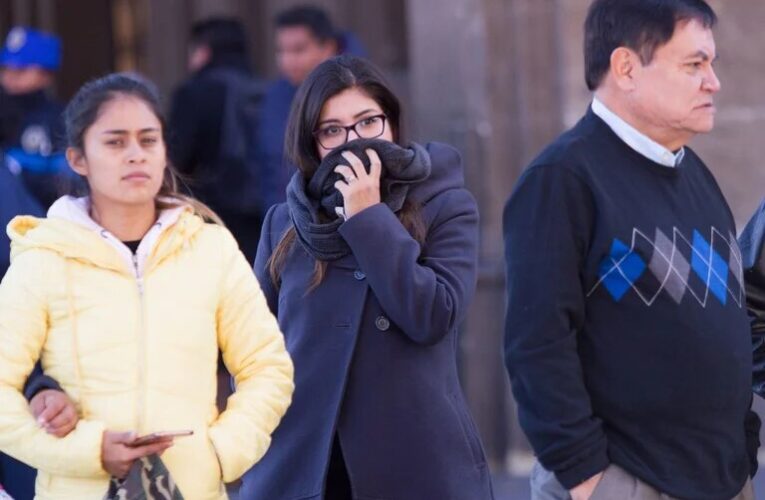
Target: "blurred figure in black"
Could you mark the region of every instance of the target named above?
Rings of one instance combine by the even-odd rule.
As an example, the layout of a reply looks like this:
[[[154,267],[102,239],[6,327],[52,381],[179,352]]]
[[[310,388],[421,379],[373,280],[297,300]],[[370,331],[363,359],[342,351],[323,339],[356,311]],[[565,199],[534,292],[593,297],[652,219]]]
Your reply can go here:
[[[237,239],[242,250],[250,262],[254,261],[263,213],[257,175],[255,147],[257,112],[262,91],[261,83],[254,77],[249,64],[247,42],[243,26],[238,20],[226,18],[213,18],[196,23],[192,28],[188,64],[191,75],[176,91],[173,97],[168,128],[173,131],[173,136],[169,138],[171,159],[179,171],[186,176],[189,187],[193,194],[217,212]]]

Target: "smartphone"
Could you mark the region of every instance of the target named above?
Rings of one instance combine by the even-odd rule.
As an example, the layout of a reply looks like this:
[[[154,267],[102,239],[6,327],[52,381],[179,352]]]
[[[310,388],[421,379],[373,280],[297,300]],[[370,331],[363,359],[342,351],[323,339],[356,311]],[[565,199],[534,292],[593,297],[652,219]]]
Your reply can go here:
[[[194,430],[183,430],[179,431],[168,431],[156,432],[135,438],[129,445],[133,447],[141,446],[154,443],[155,442],[169,437],[174,438],[190,436],[194,434]]]

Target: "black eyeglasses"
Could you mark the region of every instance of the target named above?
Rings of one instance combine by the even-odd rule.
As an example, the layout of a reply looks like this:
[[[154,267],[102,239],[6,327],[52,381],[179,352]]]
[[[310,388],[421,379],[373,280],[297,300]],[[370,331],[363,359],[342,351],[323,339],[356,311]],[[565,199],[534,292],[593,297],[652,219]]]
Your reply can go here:
[[[345,126],[337,124],[329,124],[313,132],[313,135],[323,148],[328,149],[333,149],[346,143],[351,129],[361,138],[371,139],[381,136],[385,130],[386,117],[383,113],[378,115],[370,116],[364,118],[349,126]]]

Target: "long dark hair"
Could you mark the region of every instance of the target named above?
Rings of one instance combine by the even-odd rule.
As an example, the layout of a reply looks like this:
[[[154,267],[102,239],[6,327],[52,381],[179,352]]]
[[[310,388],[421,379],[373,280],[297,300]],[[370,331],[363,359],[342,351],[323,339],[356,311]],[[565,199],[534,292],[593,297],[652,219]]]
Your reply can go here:
[[[119,97],[127,96],[139,99],[147,105],[161,123],[163,143],[167,144],[167,136],[166,121],[163,113],[158,91],[151,82],[136,74],[128,73],[115,73],[90,81],[82,86],[68,104],[64,112],[67,144],[85,156],[84,138],[87,131],[98,118],[104,105]],[[172,164],[168,161],[162,184],[156,200],[157,208],[161,209],[186,204],[191,205],[195,212],[206,220],[222,224],[221,220],[209,207],[198,201],[179,192],[179,177]],[[169,199],[177,200],[177,203],[165,201]]]
[[[394,142],[401,144],[401,108],[399,100],[390,89],[382,73],[372,64],[364,59],[352,56],[342,55],[323,62],[311,73],[299,88],[291,108],[285,139],[285,152],[287,157],[308,180],[314,174],[321,161],[313,134],[318,124],[323,106],[329,99],[347,89],[357,88],[374,100],[380,107],[392,132]],[[295,227],[290,226],[278,243],[269,261],[269,273],[275,285],[279,285],[281,272],[296,241]],[[425,239],[425,230],[418,205],[407,199],[397,217],[413,237],[422,245]],[[311,290],[320,284],[326,271],[326,261],[316,260]]]

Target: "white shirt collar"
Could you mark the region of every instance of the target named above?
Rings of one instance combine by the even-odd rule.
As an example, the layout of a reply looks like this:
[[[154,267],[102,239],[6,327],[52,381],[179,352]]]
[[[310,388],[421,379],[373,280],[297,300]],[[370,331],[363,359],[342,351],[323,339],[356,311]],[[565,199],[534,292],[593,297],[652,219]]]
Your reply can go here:
[[[681,162],[685,155],[685,149],[681,148],[676,154],[639,131],[609,109],[598,99],[594,98],[592,104],[592,111],[606,123],[619,138],[634,150],[652,161],[671,168],[677,167]]]

